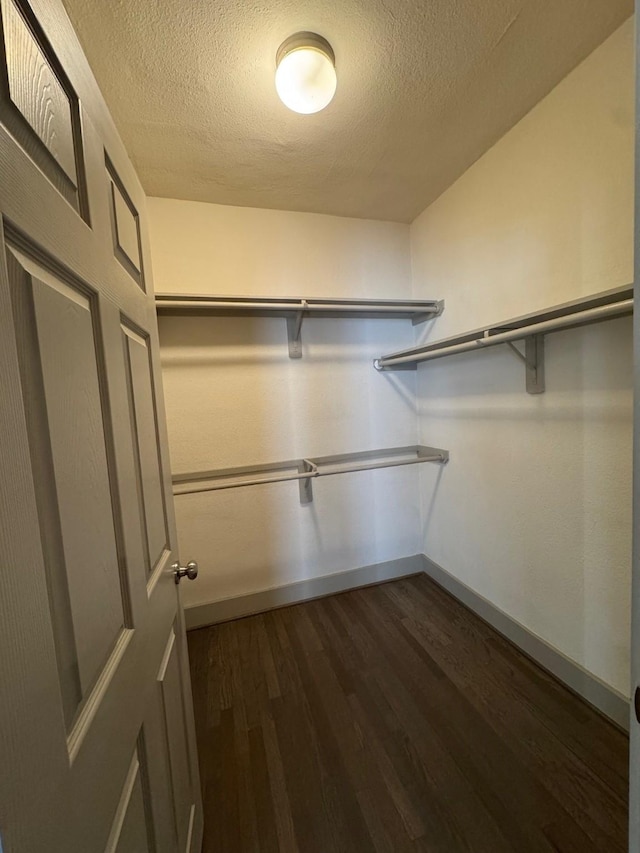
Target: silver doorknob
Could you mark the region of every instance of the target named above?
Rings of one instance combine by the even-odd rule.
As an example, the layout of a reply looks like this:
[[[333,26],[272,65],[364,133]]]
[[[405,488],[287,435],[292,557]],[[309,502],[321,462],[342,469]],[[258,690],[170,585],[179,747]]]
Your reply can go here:
[[[179,562],[173,563],[171,567],[174,573],[175,583],[179,584],[182,578],[186,577],[190,580],[194,580],[198,575],[198,565],[195,561],[191,561],[184,567],[180,566]]]

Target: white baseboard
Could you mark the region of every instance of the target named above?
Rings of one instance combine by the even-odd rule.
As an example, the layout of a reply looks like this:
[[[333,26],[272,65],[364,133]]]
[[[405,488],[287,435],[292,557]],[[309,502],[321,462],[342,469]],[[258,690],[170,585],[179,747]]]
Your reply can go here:
[[[190,630],[350,590],[423,572],[500,633],[541,666],[623,729],[629,731],[629,699],[553,647],[424,555],[419,554],[342,572],[335,573],[261,591],[193,606],[185,610],[186,627]]]
[[[628,732],[630,724],[629,699],[550,645],[427,557],[423,554],[423,570],[435,582],[465,605],[537,663],[623,729]]]
[[[335,573],[261,591],[193,606],[185,609],[186,625],[188,630],[234,619],[312,599],[419,573],[423,571],[423,555],[415,555]]]

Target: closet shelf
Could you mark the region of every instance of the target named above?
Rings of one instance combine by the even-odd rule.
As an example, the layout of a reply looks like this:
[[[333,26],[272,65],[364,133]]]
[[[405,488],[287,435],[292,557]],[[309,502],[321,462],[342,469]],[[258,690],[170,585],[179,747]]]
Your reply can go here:
[[[156,294],[156,310],[159,315],[184,316],[218,316],[281,317],[286,320],[290,358],[302,358],[301,333],[303,320],[307,318],[356,319],[376,318],[381,319],[410,319],[414,325],[421,323],[440,315],[444,309],[444,302],[435,300],[387,300],[261,297],[166,294]]]
[[[374,366],[378,371],[415,370],[419,363],[506,343],[517,357],[524,362],[526,370],[526,389],[528,393],[535,394],[544,392],[544,334],[595,323],[633,313],[633,285],[627,285],[569,302],[516,318],[384,356],[374,361]],[[513,341],[525,341],[525,353],[516,348]]]
[[[313,501],[312,480],[319,477],[429,462],[446,463],[449,459],[449,452],[442,449],[417,445],[413,446],[383,449],[330,456],[306,458],[274,463],[173,475],[173,492],[175,496],[288,481],[299,481],[300,500],[303,505]]]

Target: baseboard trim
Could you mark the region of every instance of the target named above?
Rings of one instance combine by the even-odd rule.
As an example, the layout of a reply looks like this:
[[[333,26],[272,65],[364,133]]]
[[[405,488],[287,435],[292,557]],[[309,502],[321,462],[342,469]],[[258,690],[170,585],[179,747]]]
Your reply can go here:
[[[187,631],[209,625],[231,620],[325,596],[420,573],[423,571],[423,554],[414,555],[306,580],[253,593],[224,599],[186,608],[185,615]]]
[[[553,647],[423,554],[423,570],[431,579],[461,602],[541,666],[625,731],[629,731],[629,700],[623,695]]]

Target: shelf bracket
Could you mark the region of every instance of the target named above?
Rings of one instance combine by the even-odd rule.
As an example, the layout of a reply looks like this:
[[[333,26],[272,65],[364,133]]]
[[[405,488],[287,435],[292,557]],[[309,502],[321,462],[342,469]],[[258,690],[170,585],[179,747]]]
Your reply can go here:
[[[523,353],[509,340],[507,344],[512,352],[525,364],[526,376],[526,391],[530,394],[539,394],[545,392],[544,361],[544,335],[538,334],[539,335],[530,336],[525,339],[525,352]]]
[[[441,464],[448,464],[450,457],[449,451],[427,446],[417,445],[417,455],[419,459],[427,457],[431,457],[435,454],[439,454]]]
[[[301,302],[301,308],[295,316],[286,318],[288,340],[289,358],[294,359],[302,359],[302,351],[301,332],[304,315],[304,313],[308,306],[307,301],[303,299]]]
[[[312,476],[299,480],[300,502],[303,505],[309,504],[313,502]],[[317,477],[318,471],[318,466],[311,461],[304,458],[299,465],[299,473],[310,473]]]
[[[415,315],[412,319],[412,325],[418,325],[427,321],[434,319],[442,314],[444,310],[445,304],[444,300],[438,300],[435,304],[435,309],[427,313],[420,313]]]

